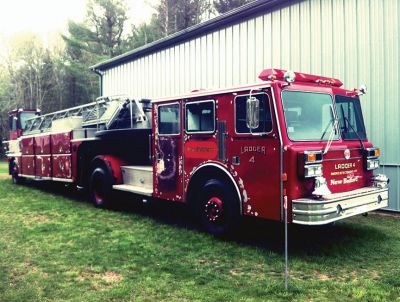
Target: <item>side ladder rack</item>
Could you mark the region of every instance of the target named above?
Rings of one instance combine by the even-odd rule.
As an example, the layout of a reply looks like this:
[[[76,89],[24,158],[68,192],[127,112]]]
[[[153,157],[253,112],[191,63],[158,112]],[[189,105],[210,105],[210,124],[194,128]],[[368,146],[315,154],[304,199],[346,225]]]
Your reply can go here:
[[[115,120],[121,115],[121,111],[128,108],[130,111],[130,127],[133,127],[133,124],[147,119],[138,101],[129,99],[125,96],[114,96],[112,97],[100,97],[94,102],[62,110],[28,119],[24,131],[24,135],[26,135],[49,131],[51,130],[53,121],[64,119],[71,117],[82,117],[82,127],[89,128],[94,128],[97,130],[110,128]]]

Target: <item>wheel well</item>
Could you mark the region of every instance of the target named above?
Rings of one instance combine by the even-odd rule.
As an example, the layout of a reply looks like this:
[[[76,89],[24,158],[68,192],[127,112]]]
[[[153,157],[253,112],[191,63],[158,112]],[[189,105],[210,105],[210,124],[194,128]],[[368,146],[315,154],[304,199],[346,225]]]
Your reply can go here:
[[[95,142],[84,142],[78,147],[77,154],[77,182],[80,186],[87,187],[89,182],[89,179],[94,168],[98,166],[103,164],[106,169],[107,167],[105,162],[99,158],[96,157],[100,154],[100,149]]]
[[[206,166],[198,169],[190,179],[188,184],[186,198],[187,203],[190,204],[195,201],[195,197],[198,193],[201,188],[207,181],[211,179],[215,179],[220,181],[227,185],[237,198],[239,203],[240,211],[242,215],[242,202],[238,187],[231,177],[228,171],[226,171],[222,168],[215,166]]]

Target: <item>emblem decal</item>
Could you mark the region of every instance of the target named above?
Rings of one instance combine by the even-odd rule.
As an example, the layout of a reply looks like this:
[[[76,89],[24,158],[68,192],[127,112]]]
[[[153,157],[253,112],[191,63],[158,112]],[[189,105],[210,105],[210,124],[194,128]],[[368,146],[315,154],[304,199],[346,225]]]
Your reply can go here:
[[[350,157],[351,155],[351,154],[349,149],[345,149],[347,150],[344,150],[344,156],[347,161]]]

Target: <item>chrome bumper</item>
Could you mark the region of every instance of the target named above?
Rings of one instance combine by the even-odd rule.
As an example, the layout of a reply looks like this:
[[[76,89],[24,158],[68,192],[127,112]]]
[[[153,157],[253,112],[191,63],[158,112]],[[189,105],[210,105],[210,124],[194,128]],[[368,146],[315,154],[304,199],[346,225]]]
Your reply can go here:
[[[321,199],[312,199],[305,198],[297,199],[292,201],[292,218],[293,223],[307,225],[321,225],[326,224],[349,217],[386,207],[388,206],[388,188],[367,187],[344,193],[332,194]]]

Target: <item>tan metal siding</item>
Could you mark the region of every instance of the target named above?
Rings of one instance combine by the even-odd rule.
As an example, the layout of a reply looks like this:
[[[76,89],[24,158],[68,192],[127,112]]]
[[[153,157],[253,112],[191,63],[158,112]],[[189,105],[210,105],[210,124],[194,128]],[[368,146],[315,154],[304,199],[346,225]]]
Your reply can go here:
[[[348,88],[358,87],[363,82],[369,86],[368,94],[362,98],[363,108],[369,138],[382,149],[382,171],[392,177],[390,209],[400,211],[400,154],[398,150],[400,141],[400,98],[398,86],[399,78],[399,31],[400,5],[398,0],[307,0],[295,2],[291,5],[247,19],[205,35],[110,69],[105,72],[103,91],[105,95],[126,94],[133,96],[149,98],[185,93],[194,89],[236,86],[257,81],[257,76],[262,69],[272,67],[295,70],[340,78]]]

